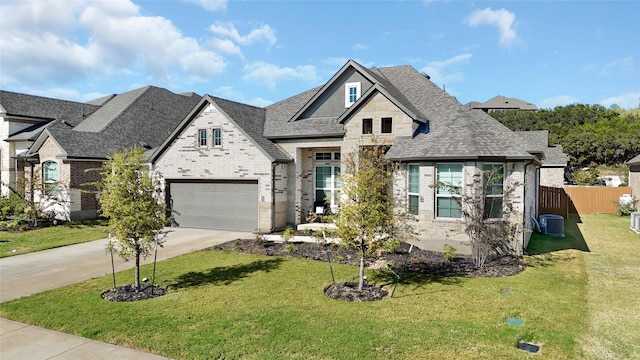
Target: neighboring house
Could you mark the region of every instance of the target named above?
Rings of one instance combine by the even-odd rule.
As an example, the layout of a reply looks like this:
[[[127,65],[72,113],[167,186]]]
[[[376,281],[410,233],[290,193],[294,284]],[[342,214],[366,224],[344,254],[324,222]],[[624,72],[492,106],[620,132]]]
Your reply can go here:
[[[602,172],[598,177],[598,179],[604,182],[605,186],[610,187],[617,187],[621,186],[624,182],[623,178],[619,175],[618,174],[611,171],[607,172]]]
[[[114,153],[128,147],[138,146],[150,149],[159,146],[200,100],[200,96],[191,93],[180,95],[161,88],[150,86],[115,95],[111,95],[85,104],[72,103],[76,111],[64,113],[53,112],[48,103],[38,103],[35,97],[26,97],[24,107],[32,106],[39,109],[45,118],[54,119],[28,139],[33,142],[27,151],[15,154],[15,159],[25,167],[26,175],[37,182],[41,181],[45,196],[40,192],[35,195],[42,199],[54,199],[47,210],[55,213],[56,217],[63,219],[82,219],[96,217],[98,202],[94,194],[83,191],[87,183],[100,179],[97,172],[87,170],[99,168],[105,160]],[[22,133],[11,135],[7,141],[11,142],[21,138]],[[79,109],[91,110],[82,113]]]
[[[494,184],[495,191],[488,200],[502,202],[502,190],[514,185],[512,221],[527,229],[532,229],[531,218],[537,215],[537,170],[544,151],[528,151],[513,132],[480,110],[468,110],[409,65],[367,69],[354,61],[349,61],[324,85],[263,108],[233,102],[206,95],[152,155],[153,168],[165,178],[164,196],[175,212],[175,223],[180,226],[224,229],[268,231],[305,223],[309,213],[324,202],[335,211],[340,197],[341,159],[357,147],[372,144],[377,140],[392,143],[386,156],[399,164],[401,170],[396,173],[394,192],[407,200],[409,211],[415,214],[419,233],[418,245],[434,241],[452,240],[467,241],[461,220],[461,211],[452,193],[432,187],[439,181],[462,185],[469,183],[473,175],[487,169],[499,168],[504,176],[503,182]],[[521,254],[532,232],[522,231],[514,248]]]
[[[99,107],[91,104],[73,102],[0,90],[0,195],[8,196],[12,189],[17,191],[16,186],[23,177],[23,163],[14,157],[25,153],[45,127],[57,119],[63,119],[71,123],[79,122],[96,111]]]
[[[637,199],[640,199],[640,155],[639,155],[624,163],[629,166],[629,171],[628,184],[632,191],[632,195]]]
[[[536,111],[539,109],[534,104],[515,98],[509,98],[502,96],[497,96],[483,103],[475,102],[471,102],[465,105],[468,109],[479,109],[487,113],[497,112],[501,112],[513,110]]]
[[[548,145],[549,130],[542,130],[540,131],[516,131],[515,133],[519,136],[527,151],[538,154],[542,154],[542,163],[539,172],[540,185],[548,187],[562,188],[565,182],[565,171],[570,158],[564,153],[561,145]]]

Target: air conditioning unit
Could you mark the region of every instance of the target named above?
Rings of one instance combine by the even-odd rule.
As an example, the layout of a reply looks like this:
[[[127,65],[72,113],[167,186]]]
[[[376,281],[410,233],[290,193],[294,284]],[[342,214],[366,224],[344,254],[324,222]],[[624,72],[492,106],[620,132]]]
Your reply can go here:
[[[632,212],[631,215],[630,225],[631,229],[638,233],[640,233],[640,212]]]
[[[540,221],[539,221],[542,234],[559,237],[564,237],[564,218],[561,216],[553,214],[545,214],[540,216]]]

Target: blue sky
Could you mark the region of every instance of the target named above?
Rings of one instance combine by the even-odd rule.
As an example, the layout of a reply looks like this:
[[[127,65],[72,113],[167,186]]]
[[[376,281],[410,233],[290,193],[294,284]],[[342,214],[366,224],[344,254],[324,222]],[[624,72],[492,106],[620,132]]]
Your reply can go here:
[[[470,101],[484,102],[497,95],[520,98],[545,109],[575,103],[617,105],[626,108],[638,108],[640,100],[640,1],[475,1],[310,1],[126,0],[1,0],[0,5],[0,89],[78,101],[83,101],[148,85],[163,87],[175,92],[193,91],[260,106],[271,104],[324,83],[350,58],[368,67],[380,67],[407,64],[430,75],[433,81],[464,104]]]

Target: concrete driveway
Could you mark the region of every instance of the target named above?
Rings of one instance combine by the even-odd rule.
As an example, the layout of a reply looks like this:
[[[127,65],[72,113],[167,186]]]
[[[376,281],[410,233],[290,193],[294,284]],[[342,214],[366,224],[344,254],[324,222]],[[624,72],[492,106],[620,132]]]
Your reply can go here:
[[[111,256],[105,252],[107,239],[0,259],[0,303],[111,273]],[[126,359],[151,360],[166,359],[159,356],[59,332],[49,330],[0,318],[0,358],[18,360],[59,359]],[[234,239],[252,237],[252,233],[228,231],[175,228],[169,228],[165,244],[158,252],[158,261],[220,244]],[[116,272],[133,267],[133,262],[125,262],[118,257],[114,257]],[[149,257],[143,263],[153,262],[153,257]]]

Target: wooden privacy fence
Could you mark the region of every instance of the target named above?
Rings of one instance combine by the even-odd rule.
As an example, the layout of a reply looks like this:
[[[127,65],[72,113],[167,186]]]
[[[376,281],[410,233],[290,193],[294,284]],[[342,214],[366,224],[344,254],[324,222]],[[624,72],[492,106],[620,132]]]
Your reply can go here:
[[[631,187],[590,187],[566,186],[564,188],[570,200],[569,209],[570,213],[602,213],[615,214],[618,209],[616,205],[623,194],[631,194]]]
[[[538,214],[554,214],[562,216],[566,219],[570,213],[606,213],[615,214],[618,210],[617,205],[622,194],[631,194],[631,187],[596,187],[566,186],[563,188],[556,188],[539,186],[539,199]]]
[[[539,214],[552,214],[559,215],[566,219],[568,218],[569,208],[569,202],[567,194],[563,188],[559,188],[540,186],[538,197],[539,201],[538,212]]]

